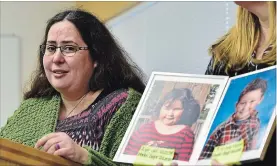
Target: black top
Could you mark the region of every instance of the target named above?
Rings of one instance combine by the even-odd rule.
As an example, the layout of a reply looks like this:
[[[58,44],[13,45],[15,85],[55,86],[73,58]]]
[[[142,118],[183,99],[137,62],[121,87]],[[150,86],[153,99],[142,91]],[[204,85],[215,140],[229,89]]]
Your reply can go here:
[[[205,73],[207,75],[222,75],[231,77],[234,76],[247,73],[250,72],[268,67],[271,65],[265,64],[254,64],[254,63],[250,61],[247,66],[246,66],[242,69],[238,71],[232,70],[228,71],[228,75],[225,71],[225,64],[221,62],[214,67],[216,68],[213,68],[213,64],[214,62],[213,57],[212,57]],[[263,161],[259,161],[250,163],[244,163],[241,165],[246,166],[275,166],[276,164],[276,125],[274,131],[274,132],[269,145]],[[253,57],[255,57],[255,51],[252,56]],[[273,65],[276,65],[276,61],[275,64]]]
[[[120,89],[113,91],[107,90],[103,90],[98,96],[95,101],[91,104],[84,110],[78,114],[67,118],[63,120],[58,120],[57,122],[56,131],[63,132],[67,133],[72,139],[74,141],[81,146],[86,146],[84,145],[90,146],[93,150],[98,151],[100,147],[107,125],[116,111],[126,100],[128,96],[128,89]]]
[[[213,67],[214,61],[214,57],[213,59],[212,57],[208,65],[207,69],[205,73],[207,75],[220,75],[232,77],[238,75],[243,74],[257,70],[262,69],[268,67],[272,66],[271,65],[265,64],[255,64],[254,62],[250,61],[245,67],[240,70],[238,70],[230,69],[227,74],[225,71],[226,64],[223,62],[222,61],[217,64],[216,65],[214,69]],[[276,65],[276,61],[275,63],[272,65]],[[254,55],[255,54],[251,55],[254,56]]]

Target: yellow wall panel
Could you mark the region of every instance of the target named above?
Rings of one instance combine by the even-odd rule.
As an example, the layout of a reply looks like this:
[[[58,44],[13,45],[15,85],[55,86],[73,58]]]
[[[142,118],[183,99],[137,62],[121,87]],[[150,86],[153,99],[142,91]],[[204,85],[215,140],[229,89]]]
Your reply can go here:
[[[101,20],[105,22],[106,21],[116,16],[129,9],[133,7],[139,3],[138,1],[97,1],[90,1],[86,2],[82,1],[77,1],[76,4],[77,7],[84,9],[94,14]]]

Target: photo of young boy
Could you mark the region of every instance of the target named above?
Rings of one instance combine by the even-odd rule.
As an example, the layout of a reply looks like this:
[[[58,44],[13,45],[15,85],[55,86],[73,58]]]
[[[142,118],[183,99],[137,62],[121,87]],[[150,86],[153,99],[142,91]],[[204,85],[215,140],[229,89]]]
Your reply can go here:
[[[256,78],[246,85],[246,86],[241,92],[235,105],[235,112],[232,113],[230,117],[215,128],[211,134],[203,149],[201,154],[200,159],[210,158],[216,146],[224,145],[230,143],[234,142],[239,141],[243,138],[244,144],[244,151],[252,150],[257,148],[257,141],[260,128],[260,120],[258,114],[257,106],[263,101],[265,93],[268,88],[268,84],[266,80],[260,78]]]

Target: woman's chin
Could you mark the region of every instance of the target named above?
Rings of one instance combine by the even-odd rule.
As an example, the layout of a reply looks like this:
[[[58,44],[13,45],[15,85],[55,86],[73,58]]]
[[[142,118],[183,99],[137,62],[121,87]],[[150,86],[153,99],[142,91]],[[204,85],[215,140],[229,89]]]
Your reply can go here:
[[[65,90],[63,89],[67,89],[68,86],[63,83],[53,83],[52,86],[58,91],[60,91],[58,92]]]

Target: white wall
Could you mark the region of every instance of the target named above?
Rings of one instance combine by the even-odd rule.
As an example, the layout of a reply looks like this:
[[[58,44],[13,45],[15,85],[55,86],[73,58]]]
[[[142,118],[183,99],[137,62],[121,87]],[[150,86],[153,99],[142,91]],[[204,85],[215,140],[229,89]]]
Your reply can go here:
[[[1,22],[0,34],[14,34],[20,38],[21,46],[21,75],[22,80],[21,84],[23,89],[26,82],[29,81],[30,75],[35,68],[36,68],[36,64],[38,55],[38,51],[39,45],[42,40],[43,35],[47,20],[59,11],[68,8],[75,7],[76,2],[15,2],[0,2],[0,18]],[[12,88],[11,86],[6,88]]]
[[[1,70],[0,79],[0,125],[2,126],[6,123],[6,119],[12,114],[14,110],[16,110],[20,102],[21,98],[21,93],[20,95],[21,89],[21,80],[20,69],[21,65],[20,52],[20,40],[18,37],[11,35],[1,35],[0,38],[0,72]]]
[[[1,118],[0,123],[2,127],[5,124],[8,117],[10,117],[19,106],[22,96],[23,88],[29,79],[31,74],[36,67],[37,62],[39,45],[42,39],[47,20],[59,11],[68,8],[75,7],[75,2],[0,2],[0,26],[1,24],[0,31],[1,53],[0,57],[1,63],[1,68],[0,72],[1,78],[0,82],[1,86],[0,114]],[[8,78],[9,74],[12,77]],[[12,37],[13,34],[16,37]]]
[[[177,72],[195,74],[204,74],[205,71],[210,58],[208,55],[208,47],[227,31],[234,23],[236,15],[236,5],[232,2],[194,2],[184,1],[182,2],[145,2],[118,17],[115,18],[107,23],[108,27],[137,64],[141,67],[148,76],[154,71]]]

